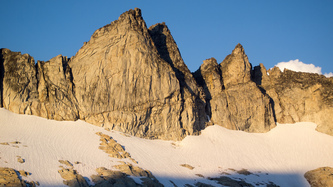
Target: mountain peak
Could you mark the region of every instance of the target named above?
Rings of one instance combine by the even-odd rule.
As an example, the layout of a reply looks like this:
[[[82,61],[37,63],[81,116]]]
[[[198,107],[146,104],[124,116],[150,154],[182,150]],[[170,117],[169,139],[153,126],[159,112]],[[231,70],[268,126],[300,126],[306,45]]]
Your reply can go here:
[[[137,8],[134,8],[134,10],[132,9],[129,10],[120,15],[119,19],[129,16],[133,16],[135,18],[140,18],[142,19],[141,9]]]
[[[238,43],[232,52],[232,54],[236,55],[240,54],[244,55],[242,54],[246,54],[245,53],[243,46],[239,43]]]

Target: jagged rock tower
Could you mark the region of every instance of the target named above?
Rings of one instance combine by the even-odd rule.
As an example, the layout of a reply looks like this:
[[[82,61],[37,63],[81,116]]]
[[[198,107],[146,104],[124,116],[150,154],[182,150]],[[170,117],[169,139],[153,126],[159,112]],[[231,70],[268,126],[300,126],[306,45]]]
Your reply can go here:
[[[134,9],[121,15],[118,20],[97,30],[92,36],[89,42],[84,45],[71,60],[69,64],[72,70],[75,93],[80,110],[80,118],[88,122],[142,137],[169,139],[180,139],[187,135],[195,134],[205,127],[206,117],[204,110],[205,103],[200,100],[200,93],[192,76],[183,61],[176,45],[169,31],[165,25],[155,25],[149,31],[142,17],[140,9]],[[187,84],[189,89],[182,86]]]
[[[264,94],[251,78],[252,65],[250,64],[242,46],[238,44],[229,56],[227,56],[221,64],[218,64],[214,58],[205,60],[199,69],[194,74],[199,84],[204,88],[208,105],[206,112],[210,115],[213,123],[230,129],[247,131],[250,132],[266,132],[276,126],[272,104],[272,101],[268,95]]]

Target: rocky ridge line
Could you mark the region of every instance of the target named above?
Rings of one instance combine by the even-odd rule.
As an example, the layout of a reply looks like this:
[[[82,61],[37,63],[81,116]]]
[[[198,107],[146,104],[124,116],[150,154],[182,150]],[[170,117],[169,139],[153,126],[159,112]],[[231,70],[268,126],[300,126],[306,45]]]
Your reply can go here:
[[[155,139],[181,140],[188,135],[196,135],[210,123],[220,125],[230,129],[241,130],[249,132],[266,132],[275,127],[275,122],[284,123],[289,123],[301,121],[310,121],[318,124],[318,131],[333,135],[333,127],[329,118],[333,112],[332,78],[326,78],[320,75],[294,72],[287,70],[282,72],[275,68],[267,71],[262,64],[253,68],[243,48],[239,43],[235,48],[219,65],[214,58],[205,60],[198,70],[192,74],[188,69],[183,60],[169,29],[164,23],[154,25],[148,28],[141,15],[141,10],[136,8],[123,13],[118,20],[95,31],[90,40],[84,44],[74,57],[69,59],[60,55],[46,62],[38,61],[36,65],[34,59],[29,55],[11,51],[7,49],[1,49],[0,58],[0,106],[16,113],[34,115],[57,120],[75,120],[80,119],[95,125],[141,137]]]

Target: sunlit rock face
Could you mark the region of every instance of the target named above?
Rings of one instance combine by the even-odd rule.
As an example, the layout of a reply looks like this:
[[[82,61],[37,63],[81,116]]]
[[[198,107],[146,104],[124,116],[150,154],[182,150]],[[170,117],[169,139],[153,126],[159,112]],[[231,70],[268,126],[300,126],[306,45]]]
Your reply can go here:
[[[214,123],[230,129],[247,131],[248,132],[266,132],[275,127],[275,122],[272,104],[270,97],[261,91],[257,84],[252,81],[251,76],[252,66],[250,64],[242,46],[239,43],[228,57],[219,65],[214,58],[205,60],[197,72],[194,73],[198,81],[203,87],[207,96],[206,98],[209,105],[207,112],[211,117],[211,121]]]
[[[274,110],[277,122],[281,123],[308,122],[313,122],[318,125],[317,130],[326,134],[333,135],[333,126],[331,118],[333,114],[333,78],[327,78],[323,75],[311,73],[294,72],[286,69],[282,72],[276,67],[267,71],[262,64],[260,66],[256,67],[254,72],[255,78],[262,89],[273,99],[274,105]]]
[[[172,139],[176,140],[181,139],[187,135],[195,134],[204,128],[206,117],[204,110],[204,102],[199,102],[199,90],[192,76],[183,61],[176,45],[168,29],[163,25],[159,28],[153,27],[149,31],[138,8],[122,14],[118,20],[97,30],[90,39],[69,62],[73,75],[73,82],[75,86],[75,94],[80,110],[80,118],[94,124],[101,125],[107,128],[129,133],[137,136],[151,138]],[[183,88],[186,84],[190,88]]]
[[[317,74],[303,73],[286,70],[282,73],[277,67],[267,71],[262,64],[253,68],[241,44],[237,44],[233,51],[219,64],[214,58],[206,59],[196,72],[191,73],[184,62],[177,45],[165,23],[158,23],[148,28],[141,14],[141,10],[136,8],[123,13],[117,20],[95,31],[90,40],[84,44],[74,57],[70,58],[59,55],[48,61],[35,61],[30,55],[13,52],[8,49],[0,49],[0,106],[17,113],[34,115],[57,120],[84,120],[92,124],[104,127],[110,130],[116,130],[140,137],[155,139],[181,140],[188,135],[196,135],[209,124],[215,124],[231,129],[252,132],[266,132],[275,127],[277,122],[286,123],[305,121],[310,121],[318,124],[318,131],[333,135],[333,125],[330,118],[333,114],[333,78],[327,78]]]
[[[40,61],[35,64],[34,58],[27,54],[22,54],[18,52],[13,52],[7,49],[1,49],[2,59],[2,79],[3,79],[1,88],[2,92],[1,102],[3,107],[16,113],[35,115],[51,119],[60,120],[74,120],[78,119],[78,110],[76,100],[73,94],[73,87],[70,69],[67,64],[68,58],[59,55],[46,62]]]

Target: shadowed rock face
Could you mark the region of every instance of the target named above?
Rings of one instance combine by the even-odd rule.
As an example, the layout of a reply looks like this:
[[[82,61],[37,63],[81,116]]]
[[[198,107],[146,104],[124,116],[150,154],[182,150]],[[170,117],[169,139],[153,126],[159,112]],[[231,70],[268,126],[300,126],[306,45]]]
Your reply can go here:
[[[46,62],[38,61],[36,65],[34,60],[30,55],[4,49],[0,50],[0,106],[17,113],[34,115],[57,120],[74,120],[81,119],[96,125],[146,138],[154,138],[174,140],[180,140],[187,135],[195,135],[205,128],[209,117],[211,123],[220,125],[230,129],[241,130],[249,132],[266,132],[275,126],[275,122],[284,123],[303,121],[312,121],[319,125],[317,129],[322,132],[333,135],[332,127],[329,117],[332,113],[332,80],[319,75],[299,73],[288,71],[282,72],[276,68],[268,71],[261,65],[253,69],[242,46],[238,44],[229,56],[219,65],[214,58],[206,60],[195,73],[191,73],[184,62],[169,29],[164,23],[153,25],[148,29],[142,17],[140,8],[124,12],[116,21],[95,31],[90,40],[86,42],[72,59],[59,55]]]

